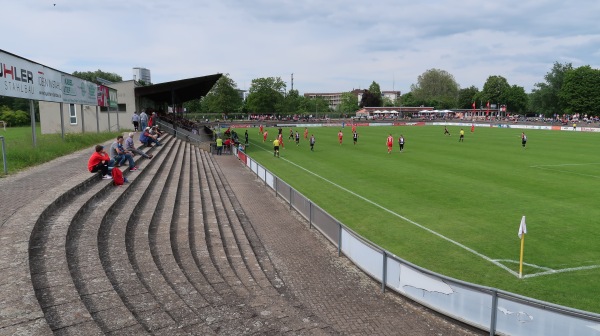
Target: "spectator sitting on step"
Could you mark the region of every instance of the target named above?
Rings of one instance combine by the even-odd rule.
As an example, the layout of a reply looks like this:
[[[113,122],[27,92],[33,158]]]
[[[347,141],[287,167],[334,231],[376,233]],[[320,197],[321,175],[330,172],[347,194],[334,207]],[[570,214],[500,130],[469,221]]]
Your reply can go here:
[[[149,147],[151,147],[153,142],[157,145],[155,146],[161,146],[162,144],[156,139],[157,137],[152,135],[150,132],[151,127],[146,127],[144,131],[140,133],[140,137],[139,138],[140,142]]]
[[[88,170],[92,173],[100,172],[101,179],[112,179],[112,175],[109,175],[109,170],[113,168],[114,162],[109,156],[104,149],[104,146],[100,145],[95,145],[95,151],[89,159],[88,164]]]
[[[147,154],[143,151],[138,149],[135,147],[133,138],[135,133],[131,132],[130,132],[128,137],[125,141],[125,150],[131,152],[131,153],[143,156],[145,158],[150,159],[154,156],[151,154]]]
[[[123,146],[124,141],[124,137],[121,135],[119,135],[116,141],[111,145],[110,152],[112,156],[116,163],[116,166],[119,167],[124,164],[127,159],[129,168],[130,171],[137,171],[139,167],[136,167],[134,162],[132,153],[125,150]]]
[[[160,138],[162,134],[158,129],[158,126],[154,125],[155,126],[152,126],[149,132],[151,135],[156,136],[156,140],[158,141],[162,140]]]
[[[162,137],[164,135],[164,131],[160,130],[160,126],[157,124],[153,125],[156,127],[156,131],[159,137]]]

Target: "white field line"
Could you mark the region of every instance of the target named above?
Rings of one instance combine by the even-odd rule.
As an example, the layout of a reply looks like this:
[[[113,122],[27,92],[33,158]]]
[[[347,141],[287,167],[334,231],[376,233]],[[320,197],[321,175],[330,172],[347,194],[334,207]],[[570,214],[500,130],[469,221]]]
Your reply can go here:
[[[600,163],[586,163],[582,164],[568,164],[546,165],[534,165],[529,167],[544,170],[557,172],[570,174],[571,175],[576,175],[593,178],[600,178],[600,176],[580,173],[565,170],[553,168],[549,168],[552,167],[560,167],[575,166],[596,165],[600,164]]]
[[[507,260],[495,260],[484,255],[468,247],[445,236],[422,225],[389,209],[354,192],[307,169],[289,160],[279,157],[283,160],[316,177],[321,179],[334,186],[344,191],[397,217],[420,228],[453,244],[505,270],[516,277],[519,277],[518,272],[512,270],[499,261],[509,261]],[[600,268],[600,265],[591,265],[593,266],[588,266],[555,270],[539,266],[535,266],[538,268],[547,269],[547,271],[540,273],[525,275],[522,277],[531,277],[566,272],[588,269]],[[267,149],[259,144],[259,145],[264,151],[271,152],[269,149]],[[515,262],[511,260],[510,262]]]

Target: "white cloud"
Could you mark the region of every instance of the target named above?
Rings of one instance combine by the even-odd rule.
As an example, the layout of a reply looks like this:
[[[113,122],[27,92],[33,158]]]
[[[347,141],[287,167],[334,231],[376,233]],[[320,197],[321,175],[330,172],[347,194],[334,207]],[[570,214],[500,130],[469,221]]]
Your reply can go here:
[[[462,87],[476,86],[481,89],[488,76],[499,75],[529,91],[551,69],[554,62],[572,62],[573,66],[590,65],[597,69],[600,50],[600,29],[596,22],[600,3],[588,0],[573,2],[543,1],[510,1],[496,2],[431,0],[425,2],[382,0],[374,2],[333,0],[325,2],[312,0],[299,1],[281,0],[237,1],[107,0],[99,2],[63,0],[24,0],[3,4],[4,17],[0,24],[3,34],[2,49],[66,72],[96,70],[114,72],[126,79],[132,78],[132,67],[140,66],[150,68],[155,83],[218,73],[229,73],[240,88],[247,88],[253,78],[278,76],[289,83],[294,72],[294,88],[302,92],[335,92],[367,87],[376,80],[383,90],[397,89],[406,92],[421,73],[432,68],[443,69],[452,74]]]

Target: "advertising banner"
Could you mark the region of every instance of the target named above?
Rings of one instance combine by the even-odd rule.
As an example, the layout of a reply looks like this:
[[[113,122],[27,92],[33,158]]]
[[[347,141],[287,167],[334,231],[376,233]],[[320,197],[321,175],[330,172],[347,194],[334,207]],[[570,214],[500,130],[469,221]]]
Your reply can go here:
[[[106,107],[108,106],[109,96],[109,88],[105,86],[101,85],[98,85],[97,90],[97,98],[98,100],[97,105],[99,106]]]
[[[62,102],[61,72],[60,72],[15,56],[0,50],[0,95],[4,96],[54,102]]]
[[[65,74],[62,76],[63,92],[63,102],[66,103],[90,105],[94,106],[98,105],[97,84],[90,82],[84,80],[70,75]]]
[[[111,109],[115,109],[115,111],[118,107],[118,101],[117,90],[110,88],[109,89],[109,105]]]

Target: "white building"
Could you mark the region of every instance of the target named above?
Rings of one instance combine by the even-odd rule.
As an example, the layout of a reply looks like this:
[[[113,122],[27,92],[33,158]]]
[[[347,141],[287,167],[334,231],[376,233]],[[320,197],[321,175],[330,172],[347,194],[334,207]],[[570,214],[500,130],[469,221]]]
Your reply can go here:
[[[145,68],[139,67],[134,67],[133,70],[133,80],[136,81],[142,81],[146,83],[147,84],[151,84],[151,75],[150,70]]]

